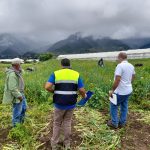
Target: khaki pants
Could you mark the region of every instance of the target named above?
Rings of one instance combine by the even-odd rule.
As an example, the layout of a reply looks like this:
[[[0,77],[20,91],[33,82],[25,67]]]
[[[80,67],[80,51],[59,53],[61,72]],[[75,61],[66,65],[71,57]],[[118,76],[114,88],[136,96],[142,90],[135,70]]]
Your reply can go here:
[[[66,146],[70,146],[70,142],[71,130],[71,124],[73,113],[73,109],[69,110],[63,110],[56,108],[55,108],[54,112],[54,116],[53,131],[53,135],[51,139],[51,145],[52,147],[57,146],[57,145],[60,141],[59,142],[60,138],[60,132],[62,128],[64,132],[64,145]]]

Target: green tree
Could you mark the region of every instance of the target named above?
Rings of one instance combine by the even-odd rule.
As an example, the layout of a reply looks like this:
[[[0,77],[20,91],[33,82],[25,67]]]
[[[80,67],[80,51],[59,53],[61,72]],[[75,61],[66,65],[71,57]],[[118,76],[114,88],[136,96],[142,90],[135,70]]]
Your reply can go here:
[[[44,53],[39,55],[39,60],[42,61],[46,61],[52,58],[54,56],[50,53]]]

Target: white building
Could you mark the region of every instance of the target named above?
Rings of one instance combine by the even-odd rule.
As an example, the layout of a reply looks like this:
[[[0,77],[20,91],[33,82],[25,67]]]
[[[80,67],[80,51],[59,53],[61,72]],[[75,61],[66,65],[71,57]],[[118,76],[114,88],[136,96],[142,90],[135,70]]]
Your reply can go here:
[[[27,63],[31,63],[35,62],[38,63],[39,61],[39,59],[28,59],[24,61]]]
[[[107,52],[93,53],[77,54],[61,55],[58,56],[58,59],[68,58],[69,59],[98,59],[103,58],[105,60],[116,60],[116,58],[119,53],[119,51],[114,51],[116,52]],[[146,58],[150,58],[150,48],[148,49],[141,49],[131,50],[125,51],[127,54],[129,59],[137,59]]]
[[[0,63],[11,63],[13,59],[0,59]],[[23,62],[24,64],[24,60],[22,59],[20,59],[22,64]]]

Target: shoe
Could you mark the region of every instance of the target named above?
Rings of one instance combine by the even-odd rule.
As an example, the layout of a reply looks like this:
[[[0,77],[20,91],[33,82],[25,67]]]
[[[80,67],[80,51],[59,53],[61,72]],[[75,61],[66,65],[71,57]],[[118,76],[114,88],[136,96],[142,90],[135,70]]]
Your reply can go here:
[[[126,125],[127,124],[123,124],[119,123],[118,127],[120,128],[124,128]]]
[[[57,145],[53,146],[51,146],[52,150],[60,150],[61,148],[61,146]]]
[[[110,119],[107,123],[107,127],[108,126],[112,128],[117,129],[119,127],[115,125],[114,125]]]
[[[65,150],[71,150],[70,143],[69,145],[65,145]]]

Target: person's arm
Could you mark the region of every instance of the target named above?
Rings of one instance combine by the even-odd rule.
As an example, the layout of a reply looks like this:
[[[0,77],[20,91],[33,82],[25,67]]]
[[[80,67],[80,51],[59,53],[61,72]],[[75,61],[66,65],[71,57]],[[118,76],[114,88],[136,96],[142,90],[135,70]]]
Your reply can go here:
[[[45,84],[45,89],[49,92],[54,93],[53,84],[54,83],[48,82]]]
[[[115,78],[115,80],[112,87],[112,91],[115,91],[119,84],[121,79],[121,78],[122,77],[117,75]]]
[[[83,88],[81,88],[80,87],[79,92],[82,97],[82,98],[86,98],[87,97],[86,92],[87,91]]]
[[[46,84],[45,85],[45,89],[49,92],[54,93],[53,84],[54,86],[55,81],[55,77],[54,73],[52,74],[51,75],[48,80]]]
[[[109,96],[112,97],[112,95],[118,86],[120,82],[121,78],[121,76],[117,76],[116,75],[115,80],[113,84],[112,89],[109,93]]]
[[[112,89],[113,90],[109,91],[109,96],[112,97],[112,95],[118,86],[121,80],[122,70],[121,66],[119,64],[116,68],[115,73],[115,79],[113,84]]]
[[[84,85],[82,80],[79,76],[78,82],[78,86],[79,94],[83,97],[81,98],[86,98],[87,97],[85,87],[84,89]]]
[[[16,76],[12,73],[12,74],[9,75],[8,84],[8,88],[13,96],[21,101],[22,101],[23,98],[21,93],[20,92],[18,88],[18,86],[17,81],[18,83],[17,79],[18,80]]]

